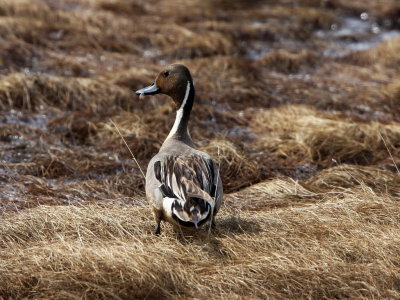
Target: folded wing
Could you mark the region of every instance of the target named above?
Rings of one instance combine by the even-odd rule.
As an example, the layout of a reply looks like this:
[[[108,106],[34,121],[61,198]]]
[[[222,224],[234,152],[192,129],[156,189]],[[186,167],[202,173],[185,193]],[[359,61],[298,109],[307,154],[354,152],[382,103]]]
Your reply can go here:
[[[180,199],[184,203],[188,202],[192,198],[199,198],[205,200],[213,207],[214,207],[215,196],[218,182],[217,181],[218,171],[212,159],[198,155],[183,156],[175,155],[173,156],[167,156],[162,160],[154,162],[154,171],[156,179],[158,180],[160,184],[159,188],[164,197]]]

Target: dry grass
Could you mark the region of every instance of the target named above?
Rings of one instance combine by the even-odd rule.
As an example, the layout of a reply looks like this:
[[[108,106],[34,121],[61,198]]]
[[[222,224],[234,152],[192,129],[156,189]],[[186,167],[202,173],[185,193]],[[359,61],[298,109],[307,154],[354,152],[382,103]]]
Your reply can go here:
[[[397,55],[400,49],[400,38],[396,37],[388,40],[373,48],[358,55],[356,54],[350,54],[348,58],[349,61],[362,65],[372,65],[373,69],[377,72],[381,73],[390,72],[390,74],[396,74],[396,67],[400,62],[398,55]]]
[[[16,216],[8,217],[1,222],[2,258],[0,291],[6,297],[79,297],[83,295],[90,298],[141,298],[146,296],[150,298],[207,298],[246,297],[263,298],[267,295],[276,298],[384,298],[399,297],[398,275],[394,270],[398,267],[399,243],[399,212],[397,200],[378,196],[371,192],[357,190],[330,196],[324,203],[265,211],[242,211],[238,214],[226,207],[219,219],[220,228],[209,236],[205,231],[183,234],[168,228],[159,238],[151,234],[152,220],[148,209],[129,206],[44,207],[40,207]],[[309,197],[300,191],[299,197]]]
[[[386,99],[389,103],[391,108],[397,110],[399,106],[400,100],[400,79],[398,79],[393,81],[385,88],[384,92],[386,96]]]
[[[344,164],[321,171],[318,175],[312,178],[307,181],[308,187],[316,191],[337,190],[350,188],[358,186],[372,190],[377,193],[390,194],[398,197],[400,189],[399,174],[394,174],[390,172],[372,167],[348,165]]]
[[[292,73],[298,73],[302,67],[312,68],[315,64],[315,58],[311,54],[304,50],[299,53],[290,53],[284,50],[279,50],[268,53],[259,59],[259,63],[270,70],[274,70],[279,72],[291,74]]]
[[[48,107],[60,109],[76,110],[86,111],[84,110],[100,111],[117,106],[127,107],[132,106],[132,101],[128,95],[128,91],[119,88],[113,85],[110,85],[105,82],[82,78],[74,79],[67,79],[60,77],[47,77],[35,75],[27,75],[19,73],[14,74],[2,77],[0,88],[0,109],[4,110],[13,108],[34,111],[42,110]],[[98,96],[101,91],[101,97]]]
[[[277,178],[272,180],[259,183],[229,195],[227,199],[227,204],[232,207],[239,210],[245,210],[254,211],[267,210],[279,207],[285,207],[293,205],[309,204],[320,200],[322,195],[312,191],[302,185],[304,184],[290,178]]]
[[[306,106],[288,106],[260,112],[254,119],[253,127],[266,135],[259,141],[267,151],[274,152],[281,156],[291,159],[309,159],[324,163],[328,163],[332,160],[365,164],[389,157],[389,151],[397,157],[400,140],[400,126],[397,124],[385,125],[377,123],[351,123],[328,115]]]
[[[255,163],[231,142],[221,139],[211,141],[209,144],[199,149],[211,155],[219,167],[220,169],[221,179],[225,184],[224,186],[227,193],[233,190],[237,190],[252,183],[259,181],[259,174]]]
[[[0,7],[0,298],[69,299],[76,298],[115,299],[396,299],[400,298],[399,258],[400,254],[399,186],[400,147],[398,63],[399,37],[394,37],[362,51],[354,51],[342,57],[329,54],[340,44],[347,51],[349,46],[365,46],[370,41],[377,41],[390,30],[398,28],[399,5],[396,0],[302,1],[150,0],[78,0],[1,0]],[[217,230],[182,231],[166,224],[160,237],[151,233],[154,222],[144,194],[144,179],[112,123],[116,124],[143,169],[158,150],[174,121],[174,105],[164,95],[138,100],[132,91],[150,84],[162,65],[177,62],[186,64],[192,72],[196,88],[196,100],[190,123],[190,132],[196,144],[213,157],[220,167],[225,194],[225,204],[217,218]],[[370,27],[363,36],[351,33],[342,39],[332,39],[351,17],[353,22],[363,11],[368,13],[367,27],[378,25],[382,33],[373,34]]]

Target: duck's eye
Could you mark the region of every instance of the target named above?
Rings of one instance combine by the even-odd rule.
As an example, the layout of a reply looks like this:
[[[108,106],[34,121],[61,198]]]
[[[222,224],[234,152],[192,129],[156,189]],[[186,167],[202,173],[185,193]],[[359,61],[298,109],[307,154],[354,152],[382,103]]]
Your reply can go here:
[[[164,77],[167,77],[169,75],[169,71],[165,71],[163,74]]]

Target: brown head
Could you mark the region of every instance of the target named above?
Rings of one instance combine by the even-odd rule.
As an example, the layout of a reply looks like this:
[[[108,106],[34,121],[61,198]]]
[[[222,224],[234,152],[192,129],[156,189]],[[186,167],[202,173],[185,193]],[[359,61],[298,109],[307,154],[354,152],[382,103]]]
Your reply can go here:
[[[190,90],[194,91],[192,78],[188,68],[181,64],[173,64],[168,66],[164,69],[160,71],[155,80],[153,84],[145,88],[136,91],[136,94],[152,95],[160,93],[165,94],[169,96],[173,99],[176,104],[177,108],[180,108],[183,101],[184,101],[186,94]]]

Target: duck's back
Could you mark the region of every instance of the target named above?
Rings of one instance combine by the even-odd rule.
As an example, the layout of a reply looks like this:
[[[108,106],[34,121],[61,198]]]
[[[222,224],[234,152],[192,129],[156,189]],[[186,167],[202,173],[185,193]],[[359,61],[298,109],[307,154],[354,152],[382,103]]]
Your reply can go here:
[[[163,209],[163,198],[177,198],[185,200],[195,197],[208,201],[214,209],[214,214],[217,212],[221,204],[223,191],[218,168],[210,156],[204,152],[196,150],[190,146],[184,143],[174,143],[174,145],[165,145],[161,148],[159,153],[153,157],[148,166],[146,177],[146,194],[156,209]]]

